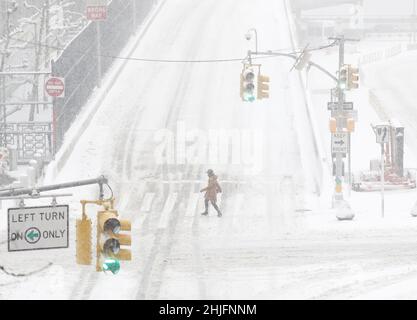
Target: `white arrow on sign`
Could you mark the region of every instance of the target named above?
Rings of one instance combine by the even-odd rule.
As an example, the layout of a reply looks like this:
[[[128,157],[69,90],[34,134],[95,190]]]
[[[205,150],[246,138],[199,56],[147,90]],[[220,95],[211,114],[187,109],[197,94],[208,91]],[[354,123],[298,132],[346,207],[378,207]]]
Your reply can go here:
[[[344,133],[333,133],[332,136],[332,141],[331,145],[332,149],[332,153],[342,153],[344,154],[348,153],[348,147],[349,149],[348,140],[348,133],[342,132]]]

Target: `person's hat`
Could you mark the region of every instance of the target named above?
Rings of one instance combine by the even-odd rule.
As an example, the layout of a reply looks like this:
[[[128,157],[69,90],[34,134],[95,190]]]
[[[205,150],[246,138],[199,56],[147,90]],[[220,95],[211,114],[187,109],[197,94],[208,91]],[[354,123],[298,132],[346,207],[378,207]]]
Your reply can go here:
[[[211,169],[210,169],[205,173],[210,174],[214,174],[214,171]]]

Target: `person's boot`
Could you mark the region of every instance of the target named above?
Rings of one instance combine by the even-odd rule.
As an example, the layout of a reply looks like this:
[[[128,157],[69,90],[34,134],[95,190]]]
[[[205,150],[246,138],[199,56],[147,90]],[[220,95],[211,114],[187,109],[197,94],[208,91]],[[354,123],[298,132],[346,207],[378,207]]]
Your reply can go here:
[[[222,217],[222,214],[219,210],[218,212],[218,216],[219,218]]]
[[[206,216],[208,215],[208,212],[206,211],[202,213],[201,214],[201,215]]]

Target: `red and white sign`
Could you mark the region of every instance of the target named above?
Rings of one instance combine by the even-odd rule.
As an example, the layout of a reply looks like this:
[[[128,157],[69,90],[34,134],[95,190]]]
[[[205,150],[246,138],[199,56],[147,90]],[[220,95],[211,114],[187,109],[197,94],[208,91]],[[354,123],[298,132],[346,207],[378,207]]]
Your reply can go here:
[[[107,7],[106,5],[102,6],[104,5],[100,6],[87,6],[87,11],[86,15],[88,20],[97,21],[102,21],[107,19]]]
[[[58,98],[62,98],[65,97],[65,82],[64,78],[54,77],[48,78],[45,84],[45,89],[48,95],[52,97]]]

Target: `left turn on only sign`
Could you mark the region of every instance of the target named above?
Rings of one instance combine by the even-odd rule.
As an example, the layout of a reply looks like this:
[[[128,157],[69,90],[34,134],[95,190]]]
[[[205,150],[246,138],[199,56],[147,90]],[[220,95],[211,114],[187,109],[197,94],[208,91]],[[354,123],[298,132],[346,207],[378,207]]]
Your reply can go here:
[[[68,205],[58,205],[54,206],[13,208],[8,209],[8,252],[19,251],[49,249],[68,248],[69,244],[69,209]]]

